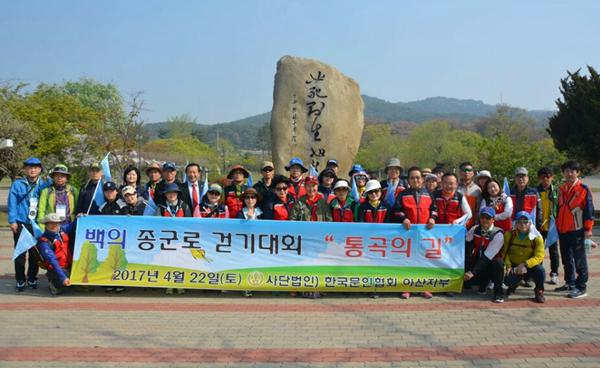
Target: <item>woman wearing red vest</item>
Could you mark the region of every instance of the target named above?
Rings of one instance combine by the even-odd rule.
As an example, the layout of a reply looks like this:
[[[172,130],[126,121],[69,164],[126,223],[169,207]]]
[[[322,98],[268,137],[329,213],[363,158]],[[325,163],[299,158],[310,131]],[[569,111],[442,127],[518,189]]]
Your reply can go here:
[[[328,204],[322,193],[318,192],[318,179],[313,176],[307,176],[304,181],[304,183],[306,194],[298,199],[292,208],[289,219],[293,221],[331,221],[331,215]]]
[[[493,224],[496,213],[493,207],[482,207],[480,213],[480,224],[472,227],[468,232],[466,236],[467,247],[465,253],[465,271],[464,280],[467,281],[466,286],[473,283],[477,285],[480,294],[485,294],[487,286],[490,280],[494,283],[494,297],[492,300],[496,303],[500,303],[504,302],[502,285],[504,274],[504,266],[502,250],[504,243],[503,230]]]
[[[290,211],[296,201],[292,195],[288,193],[291,183],[290,179],[282,175],[276,175],[273,179],[271,188],[272,192],[269,194],[263,209],[265,219],[278,220],[289,220]]]
[[[72,263],[72,254],[69,247],[69,233],[72,233],[75,228],[75,222],[62,226],[61,223],[65,219],[55,213],[49,213],[42,219],[41,223],[45,225],[45,231],[39,239],[36,245],[46,269],[50,292],[55,296],[64,292],[64,287],[69,287],[71,284],[69,277]]]
[[[366,200],[359,204],[356,215],[356,222],[379,223],[386,223],[390,222],[391,209],[382,199],[382,193],[381,184],[376,180],[369,180],[366,184],[364,192]]]
[[[194,213],[194,217],[213,218],[230,218],[229,210],[227,205],[223,203],[223,190],[221,186],[217,184],[211,184],[208,189],[207,193],[203,197],[197,211]]]
[[[480,208],[487,207],[493,207],[495,211],[494,226],[501,228],[504,232],[512,230],[512,223],[511,219],[513,211],[513,203],[511,197],[502,191],[502,187],[496,179],[491,179],[488,183],[486,188],[484,188]]]
[[[229,172],[227,178],[231,180],[231,184],[224,188],[225,203],[229,212],[229,216],[232,218],[236,218],[238,213],[243,207],[242,195],[248,187],[243,182],[251,175],[242,165],[234,165]]]
[[[349,195],[350,187],[349,183],[345,179],[340,179],[334,184],[334,188],[333,190],[335,197],[329,204],[332,220],[334,222],[355,222],[355,213],[357,206],[357,202]]]
[[[453,173],[446,173],[442,178],[442,189],[434,192],[435,203],[438,210],[438,217],[436,223],[443,224],[461,224],[466,225],[466,222],[472,217],[472,213],[466,198],[460,193],[456,191],[458,184],[458,177]]]

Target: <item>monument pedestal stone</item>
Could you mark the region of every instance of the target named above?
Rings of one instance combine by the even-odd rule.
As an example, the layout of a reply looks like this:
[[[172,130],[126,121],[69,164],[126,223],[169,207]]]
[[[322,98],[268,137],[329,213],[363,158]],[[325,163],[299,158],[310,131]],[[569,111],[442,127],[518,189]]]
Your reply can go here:
[[[334,158],[339,162],[339,175],[345,178],[351,166],[359,147],[364,124],[364,106],[357,83],[331,66],[315,60],[285,56],[279,60],[275,77],[274,100],[271,118],[272,149],[275,168],[278,173],[285,174],[284,168],[292,157],[300,157],[307,167],[312,164],[319,172],[325,168],[327,160]]]

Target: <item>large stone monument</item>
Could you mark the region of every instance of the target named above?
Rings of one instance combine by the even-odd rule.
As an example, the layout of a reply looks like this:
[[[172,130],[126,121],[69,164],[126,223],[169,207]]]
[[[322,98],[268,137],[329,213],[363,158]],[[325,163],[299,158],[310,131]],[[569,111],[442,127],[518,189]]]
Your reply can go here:
[[[340,167],[339,175],[345,177],[349,171],[359,147],[364,124],[364,106],[357,83],[333,67],[316,60],[285,56],[279,60],[275,77],[274,98],[271,120],[272,144],[273,161],[277,172],[284,173],[284,168],[292,157],[300,157],[307,167],[312,164],[318,171],[324,169],[328,159],[336,158]]]

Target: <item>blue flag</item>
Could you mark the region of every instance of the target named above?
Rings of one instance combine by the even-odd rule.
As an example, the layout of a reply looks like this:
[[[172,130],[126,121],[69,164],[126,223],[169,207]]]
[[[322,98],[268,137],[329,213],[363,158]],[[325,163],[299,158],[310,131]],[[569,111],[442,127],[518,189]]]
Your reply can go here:
[[[103,181],[99,180],[93,197],[95,202],[98,207],[105,203],[105,199],[103,193],[102,187]],[[101,162],[100,164],[102,168],[105,181],[110,181],[112,178],[109,161],[110,151]]]
[[[43,232],[37,223],[38,222],[32,221],[33,235],[33,236],[37,239],[42,236]]]
[[[559,236],[557,231],[555,219],[552,217],[550,220],[548,233],[545,242],[545,248],[547,248],[552,245],[556,243],[559,239]]]
[[[318,177],[318,173],[316,169],[313,165],[310,165],[309,170],[309,175],[311,176]]]
[[[247,180],[247,186],[249,187],[253,187],[254,183],[253,182],[253,177],[251,173],[249,173],[249,176]]]
[[[27,251],[37,243],[36,238],[24,227],[23,227],[14,250],[13,258],[12,259],[13,261],[21,254]]]
[[[205,196],[208,191],[209,184],[208,181],[208,174],[205,170],[204,175],[204,182],[202,187],[202,191],[200,196],[200,200]]]
[[[510,196],[510,188],[509,183],[506,177],[504,177],[503,186],[503,192],[508,196]]]
[[[357,203],[359,203],[360,199],[360,194],[359,194],[355,178],[353,175],[352,179],[352,183],[351,190],[350,194]]]
[[[391,207],[393,207],[395,202],[395,192],[388,182],[386,197],[385,195],[384,202],[386,203]]]
[[[146,206],[144,210],[143,216],[154,216],[157,210],[157,206],[151,196],[150,195],[148,199],[146,202]]]

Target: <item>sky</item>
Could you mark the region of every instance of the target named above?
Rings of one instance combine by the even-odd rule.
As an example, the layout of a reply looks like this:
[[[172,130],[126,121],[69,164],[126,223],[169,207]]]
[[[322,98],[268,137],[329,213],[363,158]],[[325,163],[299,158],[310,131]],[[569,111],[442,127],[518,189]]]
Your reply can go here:
[[[358,82],[362,93],[393,102],[406,102],[437,96],[474,99],[491,104],[503,103],[529,109],[554,109],[560,83],[567,73],[590,65],[600,70],[600,1],[461,1],[352,1],[253,1],[114,1],[0,1],[0,82],[60,83],[85,77],[116,85],[124,96],[142,91],[145,102],[144,118],[148,122],[164,121],[176,115],[189,114],[201,124],[232,121],[271,110],[276,63],[284,54],[320,60],[335,67]]]

